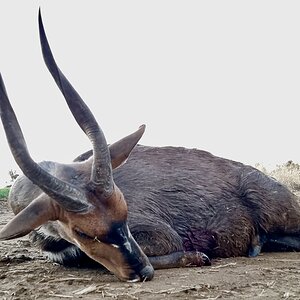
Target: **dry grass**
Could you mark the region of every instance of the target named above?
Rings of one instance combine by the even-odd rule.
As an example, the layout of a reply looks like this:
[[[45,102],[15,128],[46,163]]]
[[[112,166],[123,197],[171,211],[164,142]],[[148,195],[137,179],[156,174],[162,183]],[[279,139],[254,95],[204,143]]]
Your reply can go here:
[[[288,187],[291,191],[300,196],[300,164],[296,163],[292,161],[288,161],[287,163],[280,165],[277,166],[274,170],[268,171],[263,165],[259,164],[258,163],[255,167],[268,175],[273,177]]]

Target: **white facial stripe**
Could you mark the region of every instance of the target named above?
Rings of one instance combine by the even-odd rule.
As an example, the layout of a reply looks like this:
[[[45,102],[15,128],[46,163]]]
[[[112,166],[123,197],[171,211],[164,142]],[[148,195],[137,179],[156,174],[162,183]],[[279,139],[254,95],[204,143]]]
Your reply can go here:
[[[81,246],[80,242],[78,240],[74,239],[75,244],[79,247]]]
[[[127,240],[124,244],[124,246],[130,254],[131,252],[132,254],[132,248],[130,242]]]
[[[132,237],[131,233],[128,227],[128,225],[126,225],[126,229],[128,237],[127,241],[124,243],[124,247],[128,250],[129,253],[132,253],[132,249],[131,245],[129,241],[129,239],[133,238]]]

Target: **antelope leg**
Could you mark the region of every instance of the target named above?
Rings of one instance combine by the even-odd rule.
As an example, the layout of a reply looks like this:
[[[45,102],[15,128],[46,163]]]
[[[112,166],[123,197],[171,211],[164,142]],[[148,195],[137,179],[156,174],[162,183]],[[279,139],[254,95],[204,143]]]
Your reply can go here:
[[[162,269],[182,267],[195,267],[211,265],[210,258],[209,260],[208,256],[201,252],[193,251],[187,251],[189,252],[182,251],[178,251],[180,252],[176,252],[166,255],[158,256],[154,256],[148,257],[154,269]]]

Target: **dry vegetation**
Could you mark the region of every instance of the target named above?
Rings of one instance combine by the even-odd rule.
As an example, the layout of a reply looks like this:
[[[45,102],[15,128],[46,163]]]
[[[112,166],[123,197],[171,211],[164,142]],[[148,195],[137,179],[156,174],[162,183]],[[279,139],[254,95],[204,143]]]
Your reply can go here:
[[[257,168],[266,174],[276,179],[280,182],[287,186],[289,189],[297,195],[300,196],[300,164],[296,163],[292,161],[288,161],[287,163],[280,165],[277,166],[274,170],[268,171],[263,165],[259,164],[258,163],[255,167]]]

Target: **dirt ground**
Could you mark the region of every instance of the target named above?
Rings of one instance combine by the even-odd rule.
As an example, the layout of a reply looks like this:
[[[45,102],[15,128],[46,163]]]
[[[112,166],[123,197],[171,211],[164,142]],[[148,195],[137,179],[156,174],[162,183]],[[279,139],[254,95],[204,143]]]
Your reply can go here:
[[[104,298],[111,299],[257,299],[300,299],[300,253],[265,253],[255,258],[235,258],[214,260],[211,267],[157,270],[153,281],[140,283],[125,283],[118,281],[115,276],[100,270],[77,269],[65,268],[46,260],[37,249],[31,247],[26,237],[18,240],[0,242],[0,299],[100,299]],[[0,228],[8,222],[13,216],[9,210],[6,201],[0,201]]]

